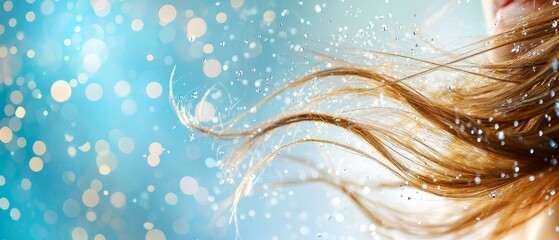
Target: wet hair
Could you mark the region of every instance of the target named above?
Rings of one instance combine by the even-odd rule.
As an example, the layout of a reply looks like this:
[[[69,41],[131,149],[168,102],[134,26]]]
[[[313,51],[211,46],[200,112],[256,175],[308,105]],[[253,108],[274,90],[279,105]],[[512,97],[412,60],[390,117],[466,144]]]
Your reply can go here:
[[[233,197],[233,216],[240,199],[251,191],[257,173],[277,157],[278,152],[295,145],[310,142],[337,147],[374,161],[393,174],[408,186],[458,203],[459,210],[440,211],[438,220],[426,220],[417,225],[417,215],[410,215],[408,210],[393,206],[379,198],[371,197],[359,191],[362,187],[395,188],[401,184],[385,183],[371,186],[344,179],[325,173],[301,182],[322,182],[337,188],[351,199],[367,218],[388,236],[392,230],[418,237],[465,236],[490,224],[494,226],[489,236],[494,238],[501,237],[520,226],[557,202],[556,191],[559,180],[559,173],[556,166],[559,136],[558,64],[559,50],[558,22],[559,6],[550,4],[528,15],[501,33],[473,43],[457,51],[429,60],[377,51],[359,51],[377,57],[388,63],[392,61],[415,71],[407,76],[392,68],[392,64],[354,64],[341,58],[331,59],[331,67],[316,70],[301,78],[294,80],[253,107],[253,111],[280,95],[314,81],[328,82],[343,78],[349,81],[338,81],[328,90],[311,96],[300,110],[289,109],[284,113],[249,127],[235,127],[238,122],[250,115],[251,111],[240,114],[231,121],[214,126],[206,126],[196,120],[188,103],[176,103],[170,86],[171,103],[183,124],[190,128],[218,139],[235,141],[239,144],[222,161],[221,166],[230,177],[238,173],[240,165],[274,131],[310,122],[323,124],[350,133],[374,149],[374,153],[340,141],[315,137],[296,139],[277,147],[265,156],[249,165]],[[343,97],[365,102],[380,95],[392,104],[334,111],[322,111],[317,105],[324,101]],[[512,59],[494,63],[481,59],[486,52],[505,47],[517,52]],[[443,83],[450,87],[433,91],[420,86],[417,82],[430,84]],[[293,158],[319,172],[323,171],[309,160]],[[419,129],[427,135],[420,138],[412,132]],[[207,94],[201,100],[206,102]]]

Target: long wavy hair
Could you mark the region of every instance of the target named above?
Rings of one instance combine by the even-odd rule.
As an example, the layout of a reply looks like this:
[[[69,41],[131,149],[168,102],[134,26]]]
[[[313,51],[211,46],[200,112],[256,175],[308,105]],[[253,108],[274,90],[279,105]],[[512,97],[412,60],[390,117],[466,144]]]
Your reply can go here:
[[[213,126],[208,126],[196,120],[190,103],[176,101],[173,93],[171,76],[170,91],[171,103],[183,124],[192,129],[218,139],[235,141],[239,144],[221,161],[221,167],[230,177],[239,173],[241,163],[259,147],[274,131],[308,122],[324,124],[348,132],[375,150],[375,154],[337,140],[309,137],[294,140],[277,147],[258,160],[251,163],[242,178],[232,199],[233,219],[239,200],[251,191],[256,175],[283,150],[294,145],[310,142],[341,148],[380,164],[409,186],[466,206],[465,210],[441,212],[444,221],[426,221],[417,225],[417,218],[408,216],[406,210],[391,205],[381,199],[373,198],[359,191],[364,187],[390,188],[399,186],[393,183],[383,183],[371,186],[327,174],[315,164],[304,159],[291,158],[322,173],[306,182],[322,182],[335,187],[348,196],[370,221],[389,235],[391,230],[419,237],[464,236],[489,223],[494,227],[489,236],[494,238],[501,237],[529,220],[557,202],[556,191],[559,180],[559,173],[556,168],[559,136],[559,91],[558,74],[559,42],[558,29],[559,7],[550,3],[541,9],[525,17],[501,33],[479,41],[444,56],[437,60],[428,60],[376,51],[360,51],[378,57],[387,63],[394,59],[401,66],[417,70],[411,74],[402,76],[388,64],[355,64],[339,59],[330,59],[331,67],[320,69],[289,83],[246,112],[229,121]],[[305,107],[298,110],[292,108],[271,119],[259,122],[250,127],[236,127],[237,123],[274,98],[313,81],[333,81],[344,78],[352,81],[339,81],[329,89],[306,99]],[[321,111],[318,105],[324,101],[345,97],[357,101],[380,96],[393,104],[382,106],[361,107],[342,111]],[[512,59],[494,63],[481,59],[486,52],[506,47],[518,53]],[[430,91],[413,83],[421,81],[431,84],[452,80],[451,87]],[[412,133],[416,128],[428,133],[428,139],[423,139]],[[458,74],[452,77],[445,77],[448,72]],[[393,127],[405,122],[408,127]],[[210,90],[200,100],[205,102]]]

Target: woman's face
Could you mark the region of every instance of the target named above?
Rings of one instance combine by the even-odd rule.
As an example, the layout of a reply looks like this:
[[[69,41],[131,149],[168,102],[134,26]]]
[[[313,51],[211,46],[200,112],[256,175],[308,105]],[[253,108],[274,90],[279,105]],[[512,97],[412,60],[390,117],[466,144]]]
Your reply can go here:
[[[523,17],[535,11],[538,11],[543,4],[552,0],[481,0],[486,21],[487,31],[490,36],[504,32],[507,25],[516,23]],[[513,46],[509,45],[489,52],[488,56],[490,61],[495,62],[512,59],[518,53],[512,52]]]

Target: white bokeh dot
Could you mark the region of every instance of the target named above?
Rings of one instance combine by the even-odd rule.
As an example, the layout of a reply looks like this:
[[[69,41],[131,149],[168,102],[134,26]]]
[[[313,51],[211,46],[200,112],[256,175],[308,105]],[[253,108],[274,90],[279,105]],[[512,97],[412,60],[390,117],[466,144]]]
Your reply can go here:
[[[150,82],[146,87],[146,93],[148,96],[149,97],[154,99],[160,97],[162,93],[162,85],[157,82]]]

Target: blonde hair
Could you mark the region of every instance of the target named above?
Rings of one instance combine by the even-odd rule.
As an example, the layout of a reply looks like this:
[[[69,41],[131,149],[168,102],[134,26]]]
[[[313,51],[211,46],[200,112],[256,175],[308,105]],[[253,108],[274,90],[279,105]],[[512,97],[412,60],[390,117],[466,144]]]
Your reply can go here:
[[[337,188],[349,197],[371,222],[388,231],[394,230],[420,237],[429,237],[449,235],[463,236],[481,228],[480,222],[491,222],[495,226],[489,237],[501,237],[556,203],[555,190],[559,181],[559,174],[556,169],[559,134],[559,102],[556,95],[559,91],[558,76],[559,38],[557,34],[557,20],[559,16],[559,6],[550,4],[526,17],[502,33],[472,44],[455,57],[442,63],[375,51],[368,53],[387,58],[405,59],[414,62],[408,65],[420,71],[400,78],[388,66],[362,66],[341,61],[330,68],[319,70],[290,83],[252,108],[257,110],[272,99],[288,91],[302,86],[306,83],[323,79],[351,77],[353,82],[340,84],[328,91],[312,97],[307,104],[312,107],[324,100],[348,95],[356,99],[381,94],[399,107],[376,107],[363,117],[339,113],[328,113],[313,109],[287,113],[247,128],[232,128],[236,123],[250,114],[249,110],[228,122],[215,126],[204,126],[195,119],[191,112],[191,104],[176,103],[170,82],[171,103],[183,124],[192,129],[219,139],[239,141],[239,146],[223,159],[221,166],[229,176],[234,175],[245,157],[256,149],[259,143],[277,129],[307,122],[322,123],[348,131],[376,150],[375,154],[341,142],[316,138],[306,138],[294,140],[275,149],[267,156],[252,164],[242,179],[233,198],[233,216],[239,200],[251,191],[255,175],[284,149],[305,142],[312,142],[339,147],[377,162],[411,187],[467,205],[467,210],[448,212],[445,221],[417,223],[417,218],[408,217],[405,211],[386,204],[382,200],[370,198],[356,190],[360,184],[325,174],[311,180],[325,183]],[[460,73],[456,82],[466,83],[432,93],[411,84],[411,80],[434,82],[426,76],[441,71]],[[470,61],[488,51],[512,45],[520,51],[515,58],[501,62],[475,64]],[[369,118],[372,113],[394,117],[394,121],[416,123],[412,128],[390,128]],[[433,141],[424,141],[416,138],[409,130],[418,128],[426,129]],[[319,170],[313,163],[302,159],[294,160]],[[374,187],[395,187],[391,183],[386,183]],[[206,101],[209,90],[201,100]]]

